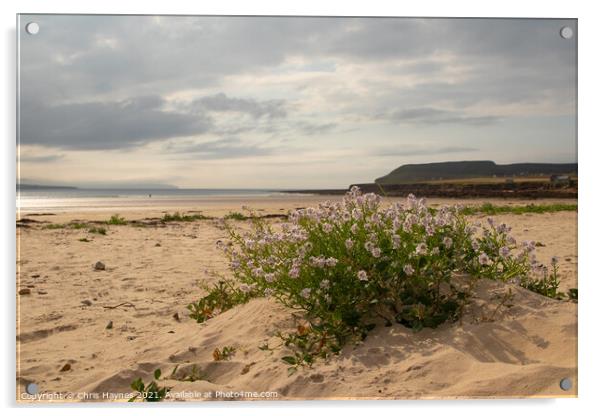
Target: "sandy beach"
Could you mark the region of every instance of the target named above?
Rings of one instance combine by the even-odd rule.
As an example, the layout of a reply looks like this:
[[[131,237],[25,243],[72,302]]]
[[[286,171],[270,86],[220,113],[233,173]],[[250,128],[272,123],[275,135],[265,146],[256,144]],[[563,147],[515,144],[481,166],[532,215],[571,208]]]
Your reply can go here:
[[[244,204],[261,214],[286,214],[292,209],[311,206],[331,197],[308,195],[266,198],[227,198],[200,205],[197,200],[185,204],[110,206],[100,210],[23,210],[20,218],[32,220],[18,229],[17,288],[17,313],[17,401],[31,401],[21,396],[26,384],[37,383],[40,393],[63,393],[53,401],[126,401],[119,393],[131,393],[130,383],[135,379],[151,380],[154,369],[161,368],[164,378],[159,384],[171,387],[171,400],[294,399],[393,399],[483,397],[573,397],[577,395],[577,303],[550,299],[515,286],[513,304],[495,313],[493,299],[507,289],[503,283],[481,282],[472,306],[462,321],[415,333],[400,325],[376,327],[361,345],[347,345],[339,355],[290,375],[280,358],[285,354],[273,331],[291,327],[290,313],[272,299],[256,299],[200,324],[189,318],[186,306],[204,294],[198,284],[216,282],[218,275],[229,276],[226,259],[215,244],[227,236],[212,220],[167,223],[150,226],[108,225],[106,235],[91,234],[85,229],[46,229],[47,224],[106,220],[116,212],[130,220],[157,218],[176,211],[220,217],[230,212],[241,212]],[[561,291],[577,287],[577,212],[496,215],[496,220],[511,225],[516,239],[537,241],[537,256],[547,262],[553,255],[560,258]],[[213,350],[232,345],[236,351],[229,361],[213,361]],[[480,204],[480,200],[432,200],[428,204]],[[486,201],[498,205],[524,205],[535,201]],[[559,381],[568,376],[574,384],[567,392],[559,388]],[[182,381],[188,374],[198,374],[197,381]],[[241,392],[254,392],[262,396],[235,396]],[[237,227],[248,227],[248,221],[233,221]],[[94,270],[98,261],[105,263],[105,270]],[[538,204],[558,202],[553,200],[537,200]],[[272,218],[270,222],[283,222],[284,218]]]

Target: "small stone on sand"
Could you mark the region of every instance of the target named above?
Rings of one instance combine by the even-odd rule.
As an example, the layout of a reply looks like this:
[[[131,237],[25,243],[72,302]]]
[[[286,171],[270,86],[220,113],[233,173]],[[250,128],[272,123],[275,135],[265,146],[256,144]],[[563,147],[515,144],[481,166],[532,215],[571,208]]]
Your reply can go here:
[[[22,288],[24,289],[20,289],[18,293],[20,295],[27,295],[31,294],[31,289],[27,288]]]
[[[67,363],[61,368],[62,369],[59,371],[64,372],[71,370],[71,364]]]
[[[95,270],[105,270],[106,268],[104,263],[100,261],[97,261],[94,267]]]
[[[113,321],[109,321],[107,325],[106,324],[106,329],[112,329],[113,327]]]

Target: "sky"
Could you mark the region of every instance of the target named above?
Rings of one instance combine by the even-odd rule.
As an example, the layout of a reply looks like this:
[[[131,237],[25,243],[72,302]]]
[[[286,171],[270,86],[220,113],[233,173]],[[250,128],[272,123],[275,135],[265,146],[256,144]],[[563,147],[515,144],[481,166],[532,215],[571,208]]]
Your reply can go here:
[[[21,182],[89,187],[174,185],[183,188],[339,188],[372,181],[403,164],[458,160],[492,160],[498,163],[533,162],[576,162],[576,20],[493,19],[341,18],[22,15],[20,20],[18,176]],[[26,23],[38,22],[40,31],[34,36],[24,32]],[[570,40],[560,36],[560,29],[569,25],[575,34]]]

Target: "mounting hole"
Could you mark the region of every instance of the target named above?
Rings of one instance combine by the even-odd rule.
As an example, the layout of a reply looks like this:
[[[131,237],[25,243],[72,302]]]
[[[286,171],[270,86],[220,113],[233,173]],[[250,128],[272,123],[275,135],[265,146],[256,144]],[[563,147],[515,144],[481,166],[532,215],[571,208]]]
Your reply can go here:
[[[31,35],[36,35],[38,32],[39,34],[40,27],[38,23],[34,22],[29,22],[25,27],[26,32]]]
[[[571,27],[565,26],[566,27],[562,27],[560,31],[560,36],[565,39],[571,39],[573,36],[573,31]]]
[[[38,392],[38,385],[35,383],[30,383],[28,384],[27,384],[25,389],[28,394],[33,395],[37,394]]]
[[[560,382],[560,388],[565,391],[567,391],[571,389],[572,387],[572,382],[570,378],[563,378]]]

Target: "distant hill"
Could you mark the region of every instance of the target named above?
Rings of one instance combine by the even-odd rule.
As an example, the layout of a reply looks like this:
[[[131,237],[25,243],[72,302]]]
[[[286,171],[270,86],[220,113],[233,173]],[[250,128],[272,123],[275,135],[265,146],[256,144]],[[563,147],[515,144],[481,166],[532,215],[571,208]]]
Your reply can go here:
[[[435,163],[402,165],[385,176],[375,179],[377,184],[396,184],[414,182],[420,182],[436,180],[459,179],[499,176],[527,176],[561,174],[577,174],[577,163],[560,164],[556,163],[520,163],[504,165],[498,165],[492,161],[454,161]]]
[[[16,184],[17,191],[18,190],[71,190],[78,189],[77,187],[67,186],[50,186],[46,185],[30,184]]]

